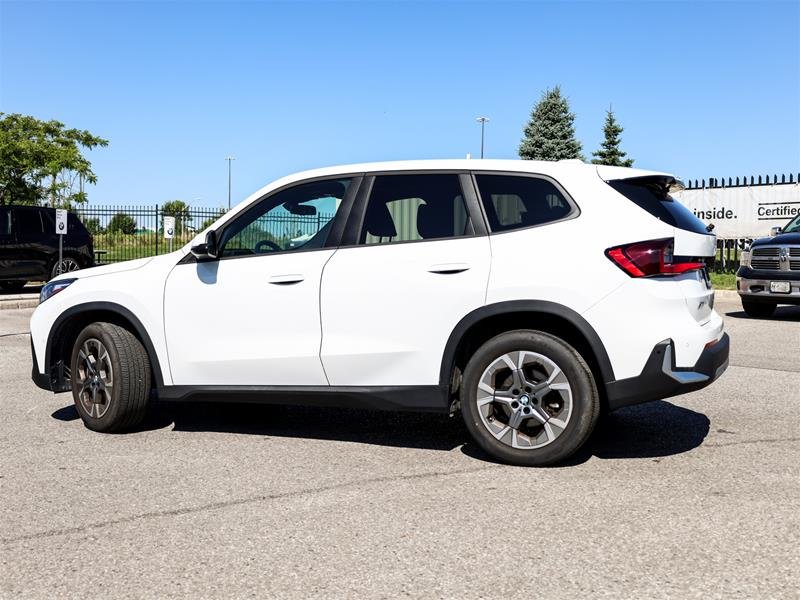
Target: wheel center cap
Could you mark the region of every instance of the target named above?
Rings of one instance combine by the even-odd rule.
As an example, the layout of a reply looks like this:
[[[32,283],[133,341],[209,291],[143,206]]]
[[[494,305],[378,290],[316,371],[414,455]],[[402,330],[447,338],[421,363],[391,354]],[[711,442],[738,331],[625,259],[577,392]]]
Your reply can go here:
[[[530,399],[527,395],[523,395],[519,398],[519,402],[523,405],[528,405],[530,401]]]

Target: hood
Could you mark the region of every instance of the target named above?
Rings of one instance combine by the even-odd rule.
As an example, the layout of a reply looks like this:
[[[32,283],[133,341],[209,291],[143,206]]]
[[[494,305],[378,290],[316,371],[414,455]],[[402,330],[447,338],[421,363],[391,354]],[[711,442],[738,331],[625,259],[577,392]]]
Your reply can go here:
[[[769,245],[800,245],[800,232],[796,233],[790,233],[780,234],[776,236],[757,239],[752,243],[751,247],[755,247]]]
[[[96,276],[135,270],[144,266],[152,261],[153,257],[138,259],[119,262],[81,270],[63,274],[53,280],[64,279],[81,279]]]

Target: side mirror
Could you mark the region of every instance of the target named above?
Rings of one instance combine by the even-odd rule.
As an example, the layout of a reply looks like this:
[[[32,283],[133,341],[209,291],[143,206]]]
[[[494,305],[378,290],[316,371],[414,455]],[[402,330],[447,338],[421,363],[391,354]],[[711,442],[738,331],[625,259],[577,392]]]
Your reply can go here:
[[[191,253],[195,256],[198,261],[207,261],[216,260],[218,257],[218,245],[216,232],[211,230],[206,233],[205,242],[191,247]]]
[[[778,226],[776,226],[771,228],[770,233],[771,236],[776,236],[780,234],[782,230],[782,228]]]

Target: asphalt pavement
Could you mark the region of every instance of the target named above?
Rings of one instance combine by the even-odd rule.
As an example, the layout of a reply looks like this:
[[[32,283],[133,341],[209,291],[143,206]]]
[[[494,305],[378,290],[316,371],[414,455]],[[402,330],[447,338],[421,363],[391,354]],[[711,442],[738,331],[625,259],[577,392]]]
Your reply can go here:
[[[582,453],[567,465],[542,470],[496,465],[470,443],[459,418],[303,408],[218,405],[164,406],[154,410],[139,432],[119,435],[100,435],[84,428],[67,394],[53,395],[30,383],[29,310],[0,310],[0,586],[3,598],[397,598],[576,598],[799,598],[800,582],[800,308],[780,308],[772,320],[748,319],[734,300],[717,302],[732,340],[731,367],[715,385],[689,395],[625,409],[608,416]]]

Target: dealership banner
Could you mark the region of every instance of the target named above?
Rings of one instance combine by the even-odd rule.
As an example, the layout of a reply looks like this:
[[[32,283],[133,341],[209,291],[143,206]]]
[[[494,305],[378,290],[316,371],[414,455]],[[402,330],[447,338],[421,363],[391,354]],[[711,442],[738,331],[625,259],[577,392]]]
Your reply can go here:
[[[775,226],[783,226],[793,217],[800,214],[800,186],[796,183],[784,184],[688,189],[672,195],[687,207],[705,223],[714,225],[714,233],[720,238],[757,238],[769,235],[771,228]]]

